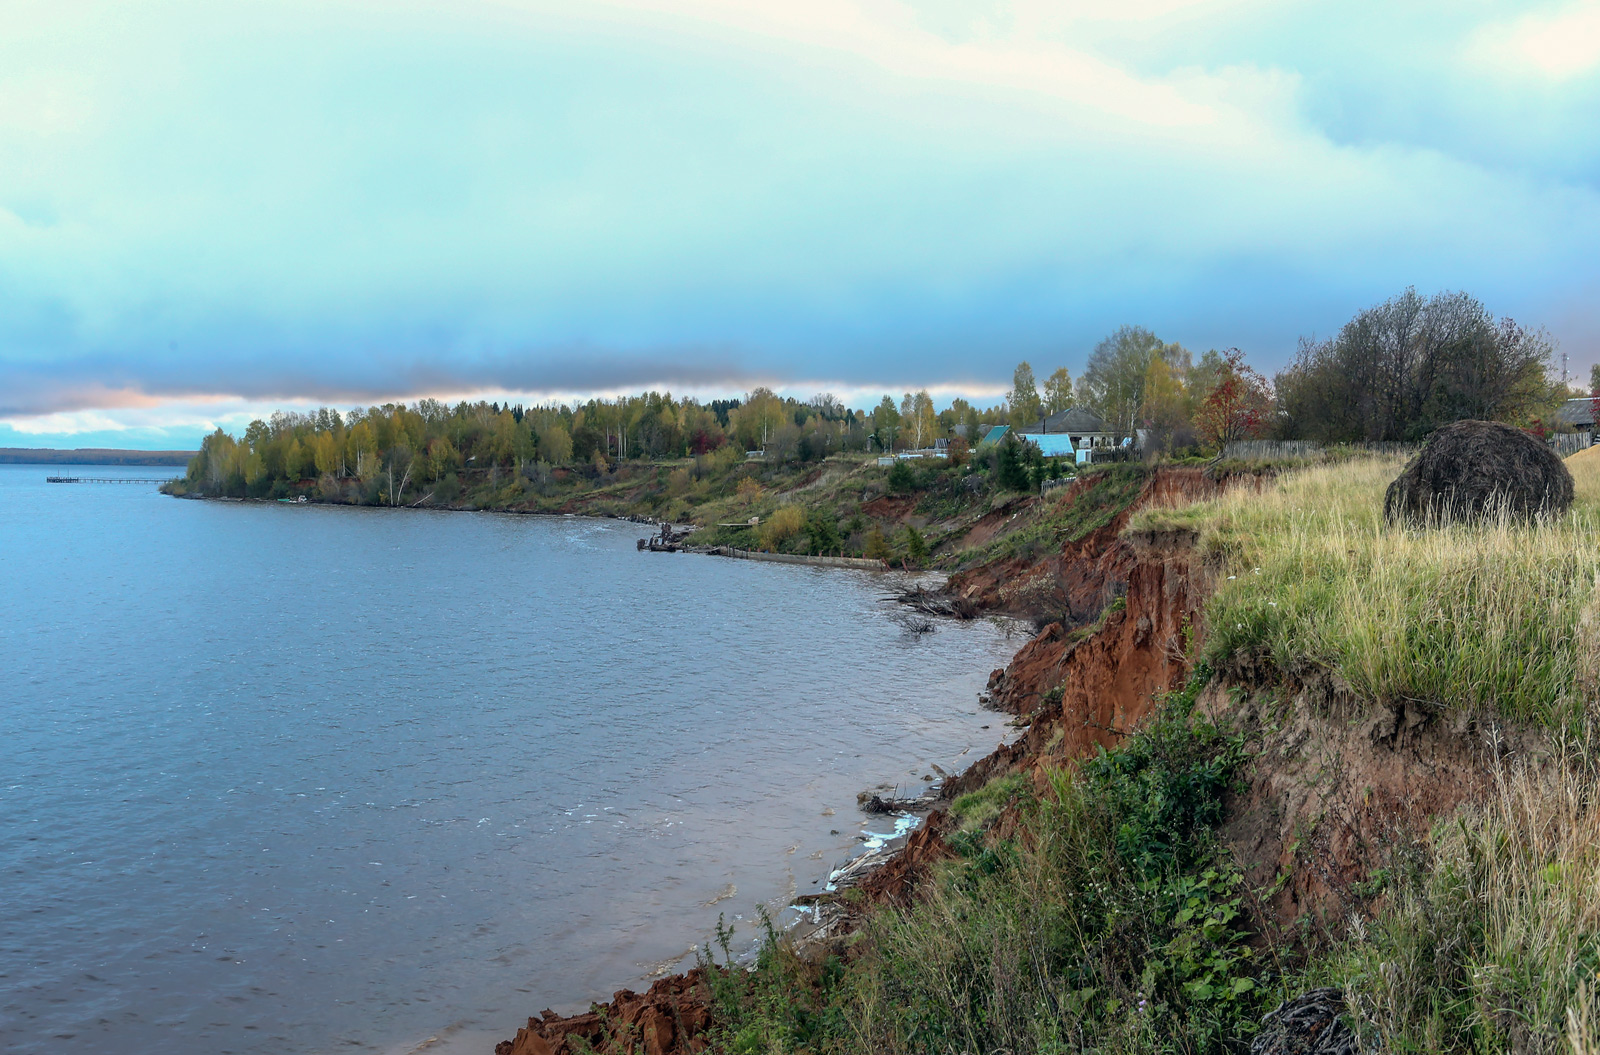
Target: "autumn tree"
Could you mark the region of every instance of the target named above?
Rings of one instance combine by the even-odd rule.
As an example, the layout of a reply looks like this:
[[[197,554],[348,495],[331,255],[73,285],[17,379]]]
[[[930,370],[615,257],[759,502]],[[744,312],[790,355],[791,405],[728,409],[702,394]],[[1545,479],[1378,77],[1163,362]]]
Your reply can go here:
[[[1141,327],[1124,326],[1096,345],[1078,382],[1078,402],[1087,405],[1104,419],[1109,429],[1118,436],[1130,436],[1135,429],[1144,400],[1144,387],[1151,361],[1159,357],[1180,384],[1186,379],[1191,363],[1189,352],[1180,345],[1165,343],[1152,332]]]
[[[539,452],[542,459],[553,465],[564,465],[573,458],[573,443],[571,435],[565,427],[558,423],[552,423],[538,434]]]
[[[1046,381],[1044,388],[1043,413],[1048,416],[1068,409],[1074,405],[1073,383],[1069,372],[1064,366],[1054,371]]]
[[[1245,363],[1243,353],[1236,347],[1222,353],[1222,364],[1213,385],[1196,412],[1195,426],[1203,442],[1220,449],[1229,442],[1259,435],[1271,410],[1271,395],[1265,378]]]
[[[916,449],[921,449],[931,442],[937,429],[937,421],[932,396],[925,388],[911,397],[911,414],[906,426],[913,432]]]
[[[1150,436],[1150,446],[1156,450],[1164,450],[1170,445],[1175,434],[1188,425],[1188,409],[1185,388],[1162,356],[1151,356],[1142,387],[1142,402],[1139,417]]]
[[[447,437],[440,436],[432,440],[428,447],[428,469],[435,484],[446,474],[454,471],[460,464],[460,454]]]

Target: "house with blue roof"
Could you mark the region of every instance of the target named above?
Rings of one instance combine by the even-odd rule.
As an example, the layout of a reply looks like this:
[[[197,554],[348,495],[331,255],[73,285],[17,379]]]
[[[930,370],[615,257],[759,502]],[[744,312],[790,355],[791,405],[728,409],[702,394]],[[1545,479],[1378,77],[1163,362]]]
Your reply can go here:
[[[1059,457],[1074,458],[1077,449],[1070,435],[1065,433],[1050,433],[1031,432],[1019,434],[1019,440],[1035,445],[1045,457]]]

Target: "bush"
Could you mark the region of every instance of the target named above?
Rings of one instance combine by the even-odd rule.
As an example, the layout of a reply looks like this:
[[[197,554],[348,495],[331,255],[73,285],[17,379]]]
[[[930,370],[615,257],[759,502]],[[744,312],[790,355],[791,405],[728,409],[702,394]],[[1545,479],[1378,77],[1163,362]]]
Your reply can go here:
[[[887,474],[886,485],[890,494],[906,494],[915,490],[917,485],[916,474],[908,462],[897,459]]]
[[[758,533],[758,542],[762,549],[775,550],[787,540],[803,531],[806,525],[805,511],[800,506],[790,505],[779,509],[761,524]]]
[[[819,510],[811,513],[807,518],[806,527],[810,545],[810,552],[821,555],[835,555],[841,551],[842,544],[836,519],[830,514]]]
[[[866,558],[887,561],[893,559],[893,553],[880,527],[875,524],[868,533],[864,549],[864,554]]]

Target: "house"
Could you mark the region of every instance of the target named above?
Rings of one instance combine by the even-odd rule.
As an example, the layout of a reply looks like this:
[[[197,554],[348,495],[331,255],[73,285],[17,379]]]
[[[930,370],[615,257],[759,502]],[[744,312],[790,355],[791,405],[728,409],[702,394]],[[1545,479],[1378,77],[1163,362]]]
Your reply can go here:
[[[1551,425],[1561,429],[1570,429],[1580,432],[1593,432],[1595,427],[1595,411],[1596,397],[1583,397],[1566,400],[1552,418]]]
[[[1076,447],[1069,434],[1063,433],[1050,433],[1032,432],[1019,434],[1019,440],[1034,444],[1045,457],[1059,457],[1074,458],[1076,454]]]
[[[992,446],[1002,441],[1007,434],[1011,431],[1009,426],[995,426],[989,428],[982,436],[977,445],[977,449],[981,450]]]
[[[1085,407],[1075,406],[1042,419],[1032,432],[1043,434],[1064,434],[1069,437],[1075,450],[1113,447],[1117,445],[1117,439],[1114,433],[1109,431],[1103,419]]]

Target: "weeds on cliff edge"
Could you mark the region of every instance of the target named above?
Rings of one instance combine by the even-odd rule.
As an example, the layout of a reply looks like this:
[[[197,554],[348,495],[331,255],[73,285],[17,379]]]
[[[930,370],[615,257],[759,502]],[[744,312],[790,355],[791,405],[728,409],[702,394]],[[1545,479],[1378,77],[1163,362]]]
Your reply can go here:
[[[1481,525],[1416,530],[1384,524],[1381,512],[1385,487],[1404,465],[1399,458],[1376,457],[1317,466],[1283,476],[1262,491],[1240,489],[1184,509],[1150,509],[1133,517],[1132,528],[1186,526],[1199,530],[1202,551],[1222,569],[1217,591],[1207,606],[1205,656],[1219,671],[1247,676],[1329,672],[1360,697],[1375,702],[1416,701],[1436,706],[1494,709],[1505,715],[1558,726],[1575,722],[1600,686],[1600,464],[1571,462],[1577,498],[1568,516],[1525,525],[1505,518]]]
[[[1482,804],[1470,805],[1437,822],[1428,842],[1390,877],[1386,903],[1371,923],[1353,925],[1351,937],[1310,969],[1311,983],[1343,985],[1353,997],[1354,1020],[1386,1052],[1494,1052],[1591,1055],[1600,1051],[1600,1011],[1592,997],[1600,976],[1600,806],[1592,779],[1580,767],[1520,765],[1497,770],[1492,794]]]
[[[959,802],[961,817],[989,816],[990,830],[964,829],[951,840],[961,857],[941,867],[927,892],[911,908],[881,908],[869,916],[844,958],[808,965],[771,941],[743,996],[726,1007],[718,1050],[828,1053],[1223,1052],[1251,1033],[1269,989],[1245,927],[1243,878],[1226,860],[1213,836],[1223,797],[1245,752],[1242,740],[1191,714],[1198,679],[1192,689],[1168,699],[1151,722],[1114,750],[1038,781],[1004,780]]]
[[[1014,531],[999,536],[985,545],[962,555],[962,563],[967,566],[988,564],[998,560],[1036,560],[1109,524],[1138,498],[1152,470],[1141,463],[1122,463],[1086,472],[1081,478],[1081,486],[1069,496],[1046,499],[1031,521]]]

